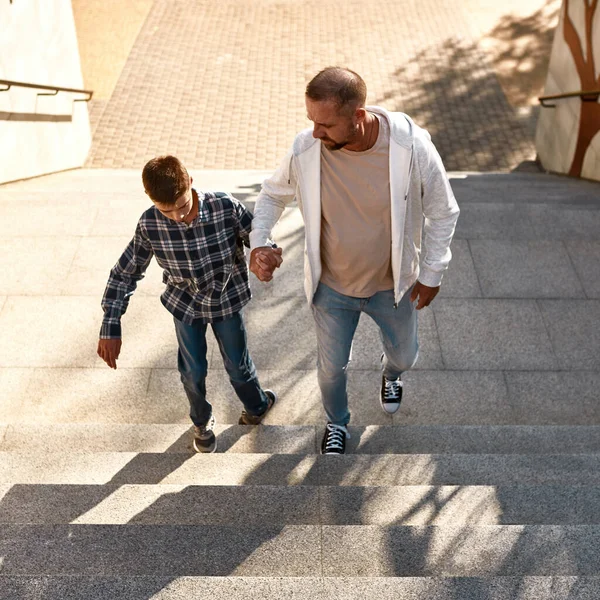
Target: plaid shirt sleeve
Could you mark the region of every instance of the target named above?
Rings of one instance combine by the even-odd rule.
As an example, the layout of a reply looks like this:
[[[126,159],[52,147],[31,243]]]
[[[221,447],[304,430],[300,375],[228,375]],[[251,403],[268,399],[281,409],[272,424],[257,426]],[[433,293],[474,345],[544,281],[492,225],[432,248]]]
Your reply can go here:
[[[140,222],[137,226],[135,234],[122,255],[111,271],[101,303],[104,312],[104,316],[100,333],[100,339],[121,338],[121,317],[126,311],[131,296],[136,288],[137,284],[143,277],[153,255],[152,247],[147,237],[144,233]]]
[[[246,247],[250,248],[249,236],[252,226],[253,215],[240,201],[232,197],[231,198],[234,205],[237,218],[239,225],[239,232],[238,234]]]

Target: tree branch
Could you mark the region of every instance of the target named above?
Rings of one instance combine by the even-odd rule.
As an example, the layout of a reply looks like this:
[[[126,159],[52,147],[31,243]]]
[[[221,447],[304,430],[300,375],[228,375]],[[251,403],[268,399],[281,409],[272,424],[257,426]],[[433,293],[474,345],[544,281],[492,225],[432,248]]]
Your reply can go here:
[[[593,84],[596,79],[596,74],[593,47],[593,26],[594,14],[597,8],[598,0],[593,0],[590,6],[586,0],[585,5],[585,24],[586,46],[588,61],[587,61],[591,74],[590,83]]]
[[[582,89],[584,86],[584,75],[587,70],[587,65],[583,55],[583,50],[579,36],[569,16],[569,0],[565,0],[564,5],[564,21],[563,30],[564,38],[571,51],[581,81]]]

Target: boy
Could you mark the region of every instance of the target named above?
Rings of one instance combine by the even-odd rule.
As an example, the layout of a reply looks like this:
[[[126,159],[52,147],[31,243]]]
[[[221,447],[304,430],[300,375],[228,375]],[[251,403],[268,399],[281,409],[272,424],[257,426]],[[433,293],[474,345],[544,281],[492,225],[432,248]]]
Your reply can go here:
[[[209,322],[217,340],[227,373],[236,393],[244,405],[238,424],[256,425],[260,423],[276,401],[275,392],[261,389],[247,346],[246,332],[240,310],[251,298],[244,251],[251,227],[252,215],[240,202],[226,193],[200,192],[191,187],[193,181],[180,161],[172,156],[162,156],[150,160],[143,169],[142,178],[145,191],[154,205],[141,215],[133,238],[112,270],[102,300],[104,314],[97,354],[114,370],[121,346],[121,317],[125,312],[138,281],[142,279],[153,255],[164,270],[163,281],[167,286],[160,300],[173,316],[178,343],[178,367],[183,385],[190,404],[190,416],[193,423],[193,447],[196,452],[213,452],[217,449],[211,403],[206,400],[206,330]],[[277,267],[281,262],[281,250],[277,249]]]

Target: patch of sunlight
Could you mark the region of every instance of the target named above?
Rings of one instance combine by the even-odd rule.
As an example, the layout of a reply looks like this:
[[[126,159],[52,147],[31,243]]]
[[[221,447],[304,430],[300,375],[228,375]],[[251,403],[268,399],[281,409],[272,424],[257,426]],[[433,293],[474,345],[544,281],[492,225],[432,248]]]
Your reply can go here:
[[[12,488],[12,484],[4,484],[0,485],[0,503],[4,497],[9,491]]]
[[[123,485],[94,507],[71,522],[73,524],[126,524],[148,508],[162,497],[169,494],[178,493],[188,486],[183,485],[157,486],[153,485]]]
[[[372,426],[366,426],[360,438],[360,446],[366,445],[372,439],[376,437],[381,430],[380,426],[376,426],[370,425]]]
[[[177,596],[180,590],[181,585],[181,581],[187,579],[183,577],[179,577],[171,581],[160,590],[151,596],[149,600],[169,600]]]
[[[443,500],[443,504],[438,512],[437,520],[452,524],[487,525],[499,524],[499,516],[503,513],[496,496],[496,489],[491,486],[453,486],[443,488],[447,497]]]
[[[486,52],[492,64],[501,87],[508,101],[513,107],[537,105],[537,97],[542,93],[546,78],[554,34],[558,19],[561,0],[549,0],[545,2],[535,0],[531,2],[522,2],[520,7],[514,7],[510,11],[508,5],[500,5],[505,12],[478,42],[480,48]]]
[[[369,501],[369,522],[375,522],[379,525],[399,525],[422,526],[456,524],[483,520],[489,524],[489,517],[481,515],[485,512],[478,504],[480,493],[475,499],[474,494],[464,494],[464,488],[460,486],[406,486],[397,491],[393,488],[383,490],[375,495],[373,502]]]
[[[72,4],[85,86],[94,91],[94,99],[106,99],[110,97],[140,30],[153,4],[153,0],[130,0],[126,3],[119,0],[73,0]]]
[[[526,526],[484,526],[462,525],[437,527],[423,531],[422,535],[429,536],[427,554],[425,558],[426,570],[442,570],[447,573],[458,572],[466,576],[484,571],[490,574],[498,572],[510,557],[514,555]]]
[[[301,484],[305,481],[311,471],[315,466],[316,460],[316,456],[304,456],[296,466],[291,470],[287,476],[287,485]]]

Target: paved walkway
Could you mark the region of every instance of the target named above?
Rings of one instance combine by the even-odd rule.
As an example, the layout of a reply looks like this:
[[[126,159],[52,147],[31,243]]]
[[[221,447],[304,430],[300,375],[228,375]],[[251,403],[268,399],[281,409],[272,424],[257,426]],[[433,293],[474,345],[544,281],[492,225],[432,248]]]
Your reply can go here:
[[[93,111],[98,124],[87,166],[110,168],[139,168],[152,156],[167,152],[176,154],[190,167],[206,169],[274,169],[290,144],[295,132],[309,125],[302,102],[306,82],[323,66],[340,63],[361,73],[369,85],[369,102],[404,111],[429,130],[449,169],[477,171],[508,170],[535,157],[532,124],[536,113],[526,106],[515,109],[508,100],[496,75],[495,62],[499,55],[528,77],[528,66],[504,47],[526,39],[525,52],[536,57],[536,65],[545,60],[530,47],[547,33],[549,20],[540,17],[541,0],[484,5],[474,1],[453,0],[449,2],[374,0],[367,5],[356,0],[289,1],[255,0],[155,0],[105,110]],[[536,16],[520,27],[502,14],[516,11],[522,14],[528,9]],[[505,45],[499,49],[481,41],[500,37]]]
[[[407,400],[394,419],[383,414],[373,396],[378,387],[380,344],[376,329],[369,319],[361,319],[353,355],[350,391],[354,425],[401,425],[600,424],[600,342],[597,325],[600,321],[600,184],[538,174],[470,175],[453,174],[451,180],[462,209],[453,246],[454,257],[436,302],[420,314],[421,349],[417,370],[407,375]],[[109,270],[130,238],[139,216],[148,203],[137,171],[81,170],[0,187],[0,271],[0,387],[5,395],[0,405],[0,421],[27,423],[187,423],[186,402],[176,369],[176,343],[171,316],[160,306],[161,273],[154,261],[124,317],[124,345],[118,371],[109,370],[95,353],[101,317],[100,300]],[[289,208],[275,233],[286,259],[272,284],[262,284],[252,277],[254,299],[247,310],[250,346],[264,384],[280,391],[283,400],[270,419],[270,424],[321,425],[324,419],[316,383],[314,325],[302,289],[303,225],[297,208]],[[251,207],[265,171],[191,171],[199,187],[230,190]],[[232,395],[211,335],[210,390],[219,423],[236,423],[240,405]],[[21,214],[36,215],[24,221]]]

